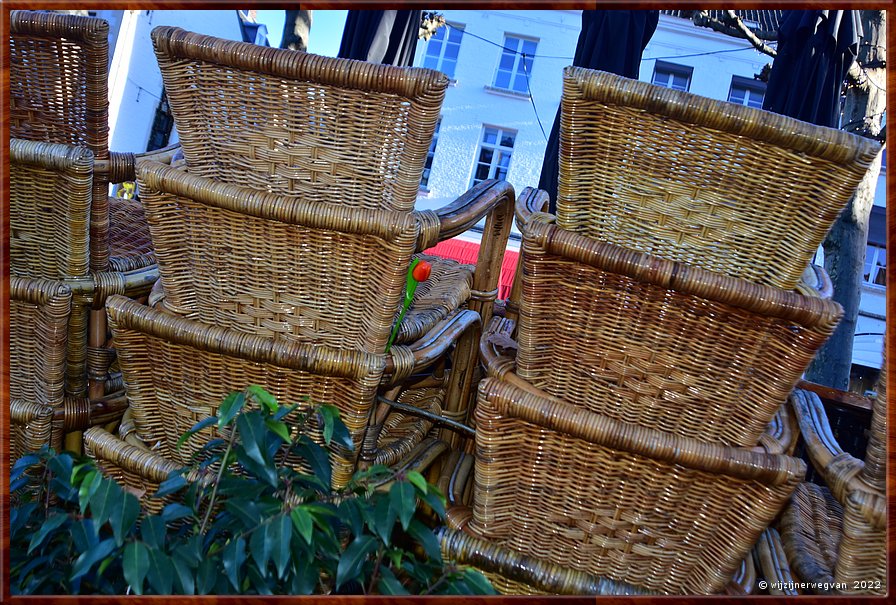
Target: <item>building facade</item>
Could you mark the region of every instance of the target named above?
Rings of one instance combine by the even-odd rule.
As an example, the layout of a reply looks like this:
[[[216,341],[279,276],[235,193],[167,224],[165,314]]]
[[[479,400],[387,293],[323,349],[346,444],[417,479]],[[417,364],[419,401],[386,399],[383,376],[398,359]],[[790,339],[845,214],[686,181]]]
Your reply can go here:
[[[560,103],[562,69],[572,63],[581,23],[580,10],[513,11],[475,10],[448,10],[443,13],[449,25],[430,40],[419,42],[414,65],[442,70],[451,78],[418,198],[418,209],[444,206],[482,178],[504,178],[518,191],[538,184],[547,138]],[[657,30],[643,53],[639,79],[704,96],[760,108],[766,85],[754,78],[772,58],[753,49],[748,42],[696,26],[688,19],[661,14]],[[884,212],[886,167],[882,168],[870,223],[861,302],[853,354],[856,381],[869,386],[881,365],[884,329],[886,252]],[[508,52],[505,47],[526,55]],[[820,253],[816,262],[824,262]]]

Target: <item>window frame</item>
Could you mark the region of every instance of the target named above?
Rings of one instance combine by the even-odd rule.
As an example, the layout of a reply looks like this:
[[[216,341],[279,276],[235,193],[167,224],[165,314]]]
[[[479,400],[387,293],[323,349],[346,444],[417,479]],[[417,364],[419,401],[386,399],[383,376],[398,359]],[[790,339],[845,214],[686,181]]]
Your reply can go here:
[[[866,245],[866,253],[862,268],[862,284],[865,286],[880,289],[886,289],[886,247],[874,243],[868,242]],[[883,268],[883,284],[875,283]],[[873,253],[870,261],[868,256],[869,252]],[[882,266],[878,261],[882,258],[884,263]],[[868,277],[866,279],[866,267],[870,269],[867,273]]]
[[[740,76],[734,75],[730,84],[727,101],[733,103],[743,106],[752,107],[761,109],[767,89],[766,83],[753,79]],[[737,89],[745,91],[744,100],[748,101],[749,97],[748,95],[756,93],[760,94],[761,98],[758,106],[732,100],[732,94]]]
[[[446,74],[450,80],[455,81],[455,77],[456,69],[459,58],[460,47],[462,43],[465,30],[465,24],[458,23],[446,22],[446,26],[438,28],[436,32],[426,43],[421,64],[422,67],[426,67],[427,59],[431,57],[430,52],[433,38],[436,38],[441,31],[445,31],[445,38],[441,41],[440,50],[436,58],[436,67],[431,68]],[[445,60],[445,54],[448,44],[451,43],[449,40],[450,33],[455,30],[460,31],[460,37],[456,44],[458,48],[458,55],[454,60],[454,66],[450,74],[442,68]]]
[[[498,91],[530,96],[528,80],[531,78],[538,46],[540,39],[529,36],[505,32],[500,54],[493,74],[491,88]],[[522,48],[526,42],[532,42],[535,46],[532,53],[527,55],[524,62]],[[506,54],[510,54],[514,57],[513,64],[509,69],[500,67]],[[499,73],[509,73],[508,86],[499,86],[498,81]],[[515,88],[514,84],[521,75],[526,85],[522,90]],[[509,39],[517,40],[518,44],[514,50],[508,52],[507,44]]]
[[[689,91],[692,80],[694,67],[690,66],[657,60],[655,62],[653,74],[650,81],[654,85],[685,92]],[[670,74],[673,78],[677,75],[686,78],[686,85],[684,89],[656,82],[658,73]]]
[[[474,158],[473,167],[470,182],[470,188],[485,180],[498,178],[505,180],[509,172],[517,137],[520,132],[517,130],[483,123],[480,135],[476,154]],[[492,157],[488,164],[489,168],[488,175],[485,179],[477,179],[477,169],[480,165],[484,165],[481,159],[483,149],[491,149],[493,153]],[[505,175],[502,177],[497,177],[497,172],[500,167],[499,153],[506,153],[509,157],[507,163]],[[513,145],[509,147],[502,145],[501,142],[506,133],[513,135]],[[487,143],[485,139],[488,130],[496,130],[495,143]]]
[[[419,188],[428,191],[429,189],[429,180],[431,176],[435,153],[437,146],[442,119],[442,115],[438,117],[431,142],[426,156],[419,186]]]

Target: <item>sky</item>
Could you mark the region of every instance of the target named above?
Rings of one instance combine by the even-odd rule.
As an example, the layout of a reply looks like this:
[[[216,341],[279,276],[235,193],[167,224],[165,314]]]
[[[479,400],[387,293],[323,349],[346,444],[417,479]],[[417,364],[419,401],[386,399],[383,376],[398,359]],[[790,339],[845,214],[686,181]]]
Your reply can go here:
[[[314,10],[312,14],[312,25],[310,33],[308,51],[315,54],[335,57],[338,52],[347,13],[347,10]],[[273,47],[279,47],[282,34],[285,15],[285,10],[258,10],[257,21],[267,26],[269,43]]]

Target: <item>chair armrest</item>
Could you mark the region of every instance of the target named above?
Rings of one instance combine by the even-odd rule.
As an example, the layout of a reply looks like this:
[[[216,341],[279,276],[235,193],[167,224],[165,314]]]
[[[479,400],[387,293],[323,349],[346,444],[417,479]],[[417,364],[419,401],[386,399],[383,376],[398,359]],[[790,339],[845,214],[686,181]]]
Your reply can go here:
[[[795,389],[788,399],[796,415],[808,455],[813,465],[822,476],[836,499],[843,504],[849,492],[859,487],[861,482],[858,476],[865,464],[843,450],[833,436],[827,416],[820,397],[813,392],[801,389]]]
[[[139,153],[123,152],[110,152],[108,160],[99,160],[94,163],[95,171],[101,174],[107,173],[110,184],[136,180],[136,162],[150,160],[170,165],[175,155],[181,148],[180,143],[176,143],[163,148],[151,151]]]
[[[547,192],[530,187],[525,188],[517,199],[514,208],[516,221],[518,229],[522,230],[534,214],[546,214],[553,222],[554,216],[546,213],[549,207],[549,196]]]
[[[435,221],[431,220],[432,213],[417,213],[421,223],[421,236],[418,240],[418,252],[430,247],[438,241],[449,239],[470,229],[484,217],[486,221],[480,245],[471,291],[472,295],[468,307],[479,314],[484,324],[490,319],[497,294],[498,282],[510,232],[515,194],[512,186],[505,181],[487,180],[475,186],[452,202],[434,213],[438,220],[438,235],[434,238],[431,232],[435,230]]]
[[[155,483],[159,483],[167,479],[170,472],[180,469],[181,466],[157,453],[145,450],[126,443],[99,426],[88,428],[84,433],[84,441],[85,447],[89,454],[98,461],[106,461],[125,471]]]
[[[810,263],[804,270],[799,282],[795,289],[798,293],[808,296],[818,297],[824,299],[831,299],[833,295],[833,284],[828,274],[823,267]]]
[[[457,530],[442,527],[436,531],[445,559],[480,569],[491,574],[496,574],[514,582],[522,583],[539,591],[551,594],[582,595],[633,595],[658,594],[635,586],[554,564],[525,555],[499,545],[481,540]]]
[[[86,398],[65,398],[62,407],[55,410],[54,414],[62,420],[64,432],[83,430],[96,425],[104,425],[120,419],[128,408],[128,402],[124,392],[120,391],[96,400],[90,400]]]
[[[477,313],[467,310],[463,310],[450,315],[438,323],[426,334],[410,346],[393,346],[386,356],[386,363],[384,374],[392,377],[390,383],[395,384],[400,383],[408,377],[411,371],[420,371],[438,361],[444,354],[457,340],[463,332],[475,325],[480,324],[480,318]]]
[[[776,529],[769,527],[762,532],[759,540],[753,550],[763,578],[767,582],[770,594],[791,596],[800,594],[793,586],[794,580],[780,536]]]
[[[516,328],[515,322],[510,319],[495,317],[489,323],[480,340],[480,357],[488,375],[499,379],[523,391],[550,401],[562,401],[543,390],[536,387],[516,374],[515,353],[511,355],[507,353],[508,345],[515,345],[512,336]]]

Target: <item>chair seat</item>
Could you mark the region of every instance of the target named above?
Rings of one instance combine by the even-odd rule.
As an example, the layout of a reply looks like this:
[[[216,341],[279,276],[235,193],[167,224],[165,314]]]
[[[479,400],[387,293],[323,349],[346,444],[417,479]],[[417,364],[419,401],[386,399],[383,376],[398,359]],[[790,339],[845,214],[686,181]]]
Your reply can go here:
[[[817,583],[833,583],[840,542],[842,537],[844,509],[827,488],[811,483],[801,483],[794,492],[790,503],[783,513],[780,530],[783,546],[794,575],[804,582]],[[824,593],[818,589],[817,594]]]
[[[403,321],[396,339],[396,344],[405,344],[417,341],[450,313],[464,305],[471,295],[472,278],[475,267],[439,257],[420,254],[414,257],[430,263],[433,267],[429,279],[419,284],[411,305]]]
[[[109,244],[110,248],[110,268],[114,271],[124,272],[147,267],[156,264],[149,228],[142,205],[139,200],[114,197],[109,197],[110,210],[109,214],[110,224]]]

